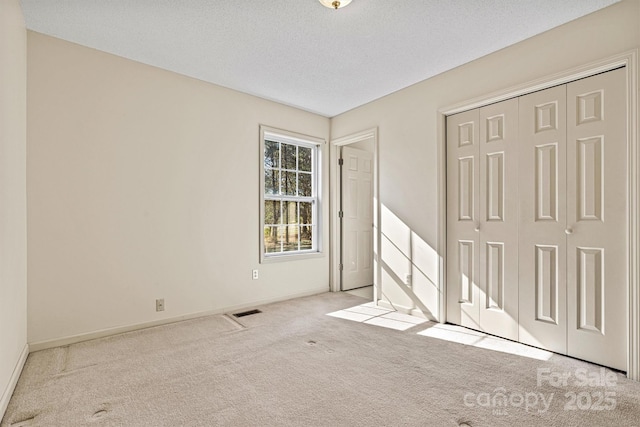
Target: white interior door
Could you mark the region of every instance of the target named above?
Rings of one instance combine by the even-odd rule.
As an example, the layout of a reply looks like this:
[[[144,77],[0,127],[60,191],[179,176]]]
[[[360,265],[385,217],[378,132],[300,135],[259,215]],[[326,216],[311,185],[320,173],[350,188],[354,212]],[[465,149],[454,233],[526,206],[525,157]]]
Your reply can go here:
[[[341,290],[347,290],[373,285],[373,187],[372,183],[373,171],[373,154],[366,151],[345,146],[342,150],[342,157],[343,162],[341,174],[342,202],[342,277]]]
[[[573,356],[626,371],[627,313],[627,223],[627,152],[624,69],[619,69],[567,84],[567,217],[568,353]]]
[[[513,340],[518,340],[518,136],[518,99],[512,99],[480,108],[480,142],[479,211],[480,289],[480,326],[483,331]]]
[[[479,223],[479,110],[476,109],[447,117],[447,292],[447,318],[449,322],[481,331],[480,321],[479,254],[480,254]]]
[[[519,309],[520,319],[519,336],[521,342],[565,354],[567,350],[566,275],[566,100],[566,86],[562,85],[520,97],[519,205],[519,276],[520,302]]]

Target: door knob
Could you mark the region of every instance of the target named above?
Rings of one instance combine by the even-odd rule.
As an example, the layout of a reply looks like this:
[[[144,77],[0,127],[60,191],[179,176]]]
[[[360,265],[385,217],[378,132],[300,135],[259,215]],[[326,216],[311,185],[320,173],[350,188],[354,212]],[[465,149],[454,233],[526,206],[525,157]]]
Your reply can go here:
[[[480,231],[480,224],[476,224],[475,231],[478,232]]]
[[[567,235],[571,235],[573,232],[572,228],[568,227],[570,228],[566,228],[565,231],[565,232]]]

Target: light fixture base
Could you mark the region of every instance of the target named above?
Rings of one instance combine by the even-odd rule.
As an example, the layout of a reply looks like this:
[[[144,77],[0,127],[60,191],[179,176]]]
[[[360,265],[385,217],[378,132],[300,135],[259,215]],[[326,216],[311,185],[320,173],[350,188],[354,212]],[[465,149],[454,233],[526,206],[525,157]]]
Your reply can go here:
[[[337,9],[347,6],[353,0],[319,0],[321,4],[328,8]]]

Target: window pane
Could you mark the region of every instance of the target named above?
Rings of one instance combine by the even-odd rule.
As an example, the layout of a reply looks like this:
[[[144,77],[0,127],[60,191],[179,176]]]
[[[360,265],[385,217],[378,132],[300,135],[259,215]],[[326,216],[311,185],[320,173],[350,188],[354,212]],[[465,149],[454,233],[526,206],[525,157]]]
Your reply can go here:
[[[281,190],[283,195],[296,195],[296,181],[297,181],[295,172],[290,172],[282,171],[281,179],[282,181],[281,186]]]
[[[293,255],[297,252],[317,250],[319,245],[317,233],[318,227],[317,197],[315,193],[320,171],[318,171],[315,163],[319,148],[307,144],[299,145],[295,142],[277,142],[281,139],[275,135],[272,140],[265,139],[263,157],[264,176],[263,215],[261,219],[263,226],[264,253],[268,255]]]
[[[313,224],[313,219],[312,215],[313,209],[312,203],[308,202],[300,202],[300,224]]]
[[[299,182],[298,195],[301,196],[312,197],[312,175],[309,173],[302,173],[302,171],[299,175]]]
[[[301,147],[301,145],[298,149],[298,169],[301,171],[312,172],[312,162],[311,164],[312,156],[312,149],[307,147]]]
[[[282,150],[282,154],[283,168],[287,169],[296,170],[296,150],[297,146],[288,144],[281,143]]]
[[[276,224],[280,224],[280,217],[281,213],[280,209],[281,203],[280,201],[270,200],[265,200],[265,205],[264,216],[265,214],[264,223],[265,225]]]
[[[300,227],[301,240],[301,244],[300,249],[303,250],[308,250],[313,249],[312,235],[313,231],[313,226],[309,225],[305,225]]]
[[[283,237],[283,249],[285,252],[292,251],[299,251],[299,226],[295,225],[291,226],[283,227],[285,233]]]
[[[277,168],[279,167],[279,143],[273,141],[269,141],[265,140],[265,146],[264,167]]]
[[[264,174],[265,172],[265,194],[279,194],[279,181],[280,171],[276,170],[269,169],[265,169]]]
[[[298,203],[291,201],[284,201],[284,209],[283,213],[284,217],[283,220],[283,224],[298,224]]]
[[[263,234],[264,234],[264,241],[265,253],[270,253],[281,252],[281,248],[280,241],[278,233],[278,227],[265,226]]]

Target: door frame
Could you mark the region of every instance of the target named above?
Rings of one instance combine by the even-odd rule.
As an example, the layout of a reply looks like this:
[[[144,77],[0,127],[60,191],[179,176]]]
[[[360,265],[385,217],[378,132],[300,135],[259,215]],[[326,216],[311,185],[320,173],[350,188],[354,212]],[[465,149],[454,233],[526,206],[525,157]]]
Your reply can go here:
[[[335,292],[341,292],[341,276],[339,268],[341,252],[341,223],[338,217],[341,193],[338,161],[341,147],[366,140],[373,139],[373,213],[374,223],[373,238],[374,284],[374,301],[379,301],[381,293],[380,287],[380,266],[379,262],[380,244],[379,234],[380,226],[379,175],[378,138],[378,129],[376,127],[338,138],[332,139],[330,143],[330,187],[332,191],[330,198],[330,231],[331,235],[330,280],[330,291]]]
[[[638,48],[621,54],[545,77],[483,96],[474,98],[441,108],[437,112],[438,156],[437,186],[438,190],[438,229],[439,277],[440,297],[439,301],[440,323],[446,322],[446,255],[446,212],[446,116],[505,100],[591,76],[625,66],[627,91],[628,190],[628,224],[629,238],[627,251],[628,257],[628,279],[627,283],[628,293],[627,316],[628,320],[627,341],[627,377],[640,382],[640,157],[640,144],[638,132],[640,128],[638,85]]]

